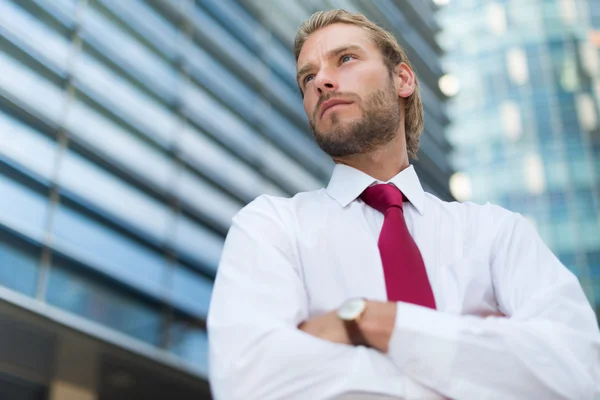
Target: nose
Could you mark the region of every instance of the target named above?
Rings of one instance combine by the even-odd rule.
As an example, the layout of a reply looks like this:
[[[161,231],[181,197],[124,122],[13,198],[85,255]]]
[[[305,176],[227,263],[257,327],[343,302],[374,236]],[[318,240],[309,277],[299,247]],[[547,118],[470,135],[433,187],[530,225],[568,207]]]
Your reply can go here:
[[[326,93],[331,91],[335,91],[338,89],[338,85],[337,81],[333,75],[329,71],[323,70],[316,75],[315,80],[315,87],[317,91],[319,96],[321,96]]]

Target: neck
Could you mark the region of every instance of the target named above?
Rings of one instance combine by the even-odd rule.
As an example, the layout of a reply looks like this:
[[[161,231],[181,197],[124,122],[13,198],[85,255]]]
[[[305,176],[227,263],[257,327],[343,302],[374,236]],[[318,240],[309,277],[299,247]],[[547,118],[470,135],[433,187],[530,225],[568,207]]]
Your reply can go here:
[[[409,166],[408,156],[404,142],[404,136],[400,140],[398,135],[396,138],[387,144],[377,148],[367,153],[353,155],[345,157],[333,158],[334,163],[347,165],[359,170],[380,181],[386,182],[403,170]]]

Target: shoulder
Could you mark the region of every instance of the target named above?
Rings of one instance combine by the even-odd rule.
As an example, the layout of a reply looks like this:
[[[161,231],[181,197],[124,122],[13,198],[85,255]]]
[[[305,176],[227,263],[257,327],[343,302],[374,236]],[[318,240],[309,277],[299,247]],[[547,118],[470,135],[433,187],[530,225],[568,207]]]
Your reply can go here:
[[[299,214],[309,209],[320,207],[325,195],[325,188],[313,191],[305,192],[301,192],[290,198],[268,195],[261,195],[241,209],[233,218],[233,224],[248,223],[262,225],[268,223],[284,226],[296,220]]]
[[[535,227],[522,215],[495,204],[488,202],[481,204],[469,201],[463,202],[448,202],[426,192],[427,210],[432,210],[438,221],[451,220],[453,225],[462,232],[466,242],[471,244],[475,243],[488,246],[499,240],[503,241],[519,232],[526,231],[531,234],[535,233]]]
[[[464,202],[453,201],[451,202],[440,199],[434,195],[429,193],[425,193],[427,205],[428,209],[432,208],[436,213],[452,215],[459,218],[466,222],[476,222],[497,224],[516,219],[522,218],[522,216],[498,205],[488,202],[482,204],[468,201]]]

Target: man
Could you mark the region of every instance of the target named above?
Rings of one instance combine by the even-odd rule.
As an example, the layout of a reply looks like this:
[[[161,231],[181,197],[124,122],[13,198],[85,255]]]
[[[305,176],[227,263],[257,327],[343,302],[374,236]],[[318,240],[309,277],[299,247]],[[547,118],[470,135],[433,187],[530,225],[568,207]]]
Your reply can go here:
[[[210,378],[216,399],[324,399],[352,395],[356,398],[379,395],[402,399],[593,399],[600,391],[600,335],[595,317],[575,276],[562,266],[523,217],[491,204],[447,203],[423,191],[408,157],[415,158],[424,121],[417,80],[405,54],[392,35],[357,14],[338,10],[316,13],[300,27],[295,44],[299,88],[316,141],[337,163],[327,189],[298,194],[291,199],[260,196],[235,217],[227,238],[217,276],[208,321],[210,352]]]

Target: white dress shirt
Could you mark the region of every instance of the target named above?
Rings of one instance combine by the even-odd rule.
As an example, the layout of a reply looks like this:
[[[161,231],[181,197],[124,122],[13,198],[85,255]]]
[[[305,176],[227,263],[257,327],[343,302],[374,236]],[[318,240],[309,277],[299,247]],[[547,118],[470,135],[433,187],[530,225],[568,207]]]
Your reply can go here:
[[[215,399],[325,399],[348,395],[379,395],[402,399],[594,399],[600,392],[600,334],[594,313],[576,277],[551,253],[525,218],[497,206],[443,201],[423,190],[412,165],[390,180],[410,201],[404,204],[406,223],[422,254],[437,305],[437,310],[400,302],[388,354],[373,349],[330,343],[296,329],[300,322],[338,308],[346,299],[360,297],[387,302],[378,239],[384,216],[357,198],[375,179],[351,167],[337,164],[327,189],[301,193],[290,199],[261,196],[236,215],[227,237],[215,283],[208,320],[211,383]],[[503,312],[508,318],[487,315]]]

